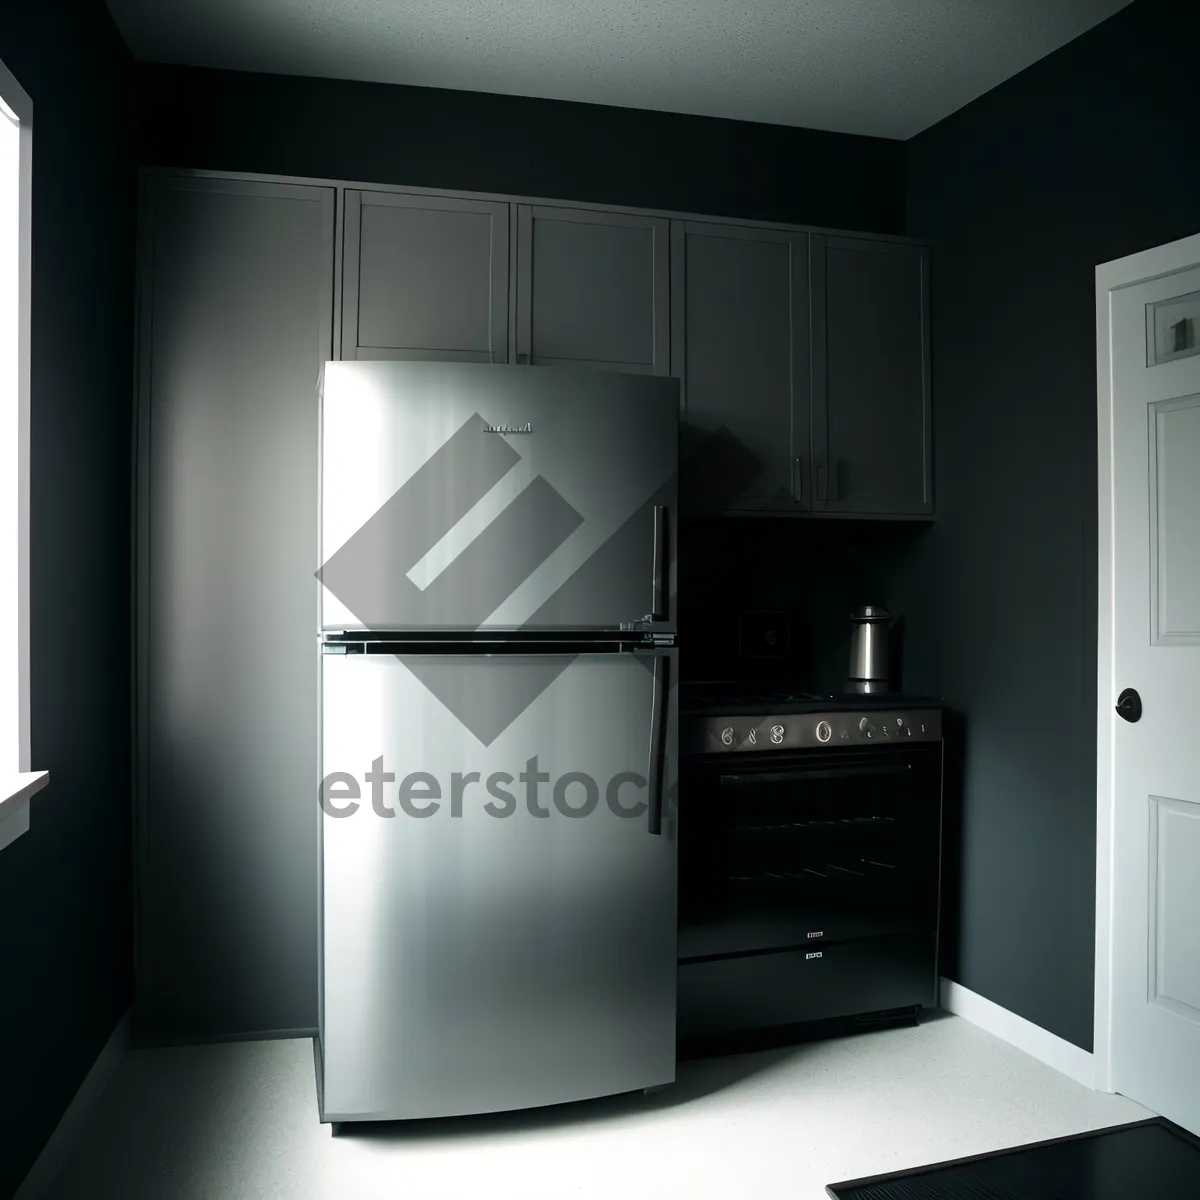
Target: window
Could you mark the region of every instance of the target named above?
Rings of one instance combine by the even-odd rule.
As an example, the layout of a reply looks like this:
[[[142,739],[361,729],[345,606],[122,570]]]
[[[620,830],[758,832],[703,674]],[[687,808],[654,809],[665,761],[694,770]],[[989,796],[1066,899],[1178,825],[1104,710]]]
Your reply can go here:
[[[0,638],[0,849],[29,828],[28,797],[46,782],[46,772],[30,772],[29,718],[28,505],[29,433],[30,214],[32,147],[32,111],[29,97],[0,62],[0,629],[6,632]]]

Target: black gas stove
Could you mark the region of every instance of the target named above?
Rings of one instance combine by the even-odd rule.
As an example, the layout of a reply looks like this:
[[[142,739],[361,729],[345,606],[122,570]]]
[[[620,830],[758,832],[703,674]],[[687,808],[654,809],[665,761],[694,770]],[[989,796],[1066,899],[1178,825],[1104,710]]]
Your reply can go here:
[[[774,682],[680,684],[679,893],[679,1029],[682,1046],[702,1048],[764,1035],[785,1040],[818,1026],[907,1023],[936,1002],[943,710],[937,699],[889,693],[834,695]]]
[[[904,744],[941,739],[941,702],[936,699],[896,693],[862,693],[823,694],[792,686],[755,683],[703,682],[680,685],[681,749],[684,753],[760,752]]]

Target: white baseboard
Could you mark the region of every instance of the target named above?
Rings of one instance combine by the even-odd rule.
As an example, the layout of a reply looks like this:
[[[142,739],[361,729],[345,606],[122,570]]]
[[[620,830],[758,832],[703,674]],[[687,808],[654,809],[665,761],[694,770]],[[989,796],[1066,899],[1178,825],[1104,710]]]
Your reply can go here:
[[[58,1174],[92,1110],[129,1048],[131,1040],[131,1017],[128,1010],[118,1022],[34,1164],[12,1200],[39,1200]]]
[[[1096,1073],[1093,1054],[1082,1049],[1033,1023],[956,983],[943,977],[940,981],[940,1004],[942,1009],[961,1017],[1089,1088],[1095,1088]]]

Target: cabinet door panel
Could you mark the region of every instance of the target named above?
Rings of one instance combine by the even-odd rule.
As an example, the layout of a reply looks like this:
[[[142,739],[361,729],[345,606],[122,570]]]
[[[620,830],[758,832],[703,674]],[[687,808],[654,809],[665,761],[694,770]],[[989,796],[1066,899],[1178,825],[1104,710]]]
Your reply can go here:
[[[317,594],[312,582],[317,526],[318,380],[332,347],[335,189],[221,179],[154,177],[144,183],[140,228],[139,330],[137,796],[137,1025],[152,1036],[182,1040],[314,1028],[317,1018],[317,812],[310,802],[317,777]]]
[[[343,357],[350,359],[441,359],[453,361],[507,362],[508,358],[508,205],[483,201],[350,190],[346,192],[343,321]]]
[[[673,236],[673,312],[675,332],[673,359],[682,382],[685,463],[681,477],[681,505],[695,512],[802,510],[808,496],[809,391],[808,354],[807,234],[727,225],[675,222]]]
[[[523,361],[665,375],[669,373],[669,221],[654,217],[525,205],[518,210],[517,351]]]
[[[826,512],[890,515],[925,515],[932,511],[928,316],[928,264],[924,247],[859,239],[814,236],[813,262],[815,398],[814,441],[817,510]]]

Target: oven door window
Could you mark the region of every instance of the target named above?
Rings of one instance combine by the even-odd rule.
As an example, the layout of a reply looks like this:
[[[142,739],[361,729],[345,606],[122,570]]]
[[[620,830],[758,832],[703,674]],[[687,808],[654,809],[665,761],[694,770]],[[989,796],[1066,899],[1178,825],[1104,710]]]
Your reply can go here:
[[[731,762],[729,755],[699,763],[681,809],[680,879],[681,957],[700,957],[795,946],[935,927],[939,855],[941,747],[929,746],[892,753],[838,751],[773,757],[770,763]]]

